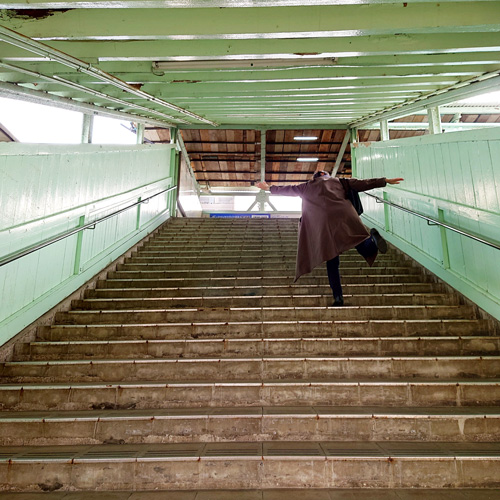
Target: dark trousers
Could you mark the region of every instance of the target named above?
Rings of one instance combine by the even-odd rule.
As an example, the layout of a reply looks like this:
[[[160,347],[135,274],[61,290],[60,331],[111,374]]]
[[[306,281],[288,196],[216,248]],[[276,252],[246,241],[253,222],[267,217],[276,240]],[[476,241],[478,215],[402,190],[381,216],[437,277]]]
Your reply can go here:
[[[339,268],[340,260],[339,256],[338,256],[326,262],[329,283],[334,297],[342,297],[342,291]],[[366,258],[373,256],[379,251],[373,239],[370,237],[355,247],[359,254]]]

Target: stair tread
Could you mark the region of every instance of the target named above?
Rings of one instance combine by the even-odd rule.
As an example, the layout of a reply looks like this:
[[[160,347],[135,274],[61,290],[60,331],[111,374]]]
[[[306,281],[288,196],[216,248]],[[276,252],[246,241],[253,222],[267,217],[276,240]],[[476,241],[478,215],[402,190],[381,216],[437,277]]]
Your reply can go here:
[[[361,498],[368,500],[420,500],[424,495],[426,500],[498,500],[500,496],[497,489],[471,489],[463,488],[459,490],[425,489],[425,493],[418,489],[381,488],[373,489],[344,488],[298,489],[288,488],[284,489],[262,489],[216,490],[216,497],[213,490],[202,489],[188,490],[140,491],[136,492],[126,491],[73,492],[59,491],[50,492],[52,498],[58,500],[215,500],[355,500]],[[16,500],[35,500],[47,498],[47,492],[33,493],[27,493],[9,492],[9,498]]]
[[[162,418],[196,418],[237,417],[260,418],[264,417],[303,418],[330,417],[334,418],[353,417],[361,418],[388,417],[415,418],[426,419],[430,416],[447,418],[482,417],[500,418],[500,407],[395,407],[368,407],[307,406],[299,407],[223,407],[155,409],[93,410],[65,411],[61,410],[39,411],[6,411],[0,412],[0,423],[23,421],[71,421],[76,419],[91,420],[139,419]]]
[[[239,457],[260,460],[264,457],[306,457],[310,460],[314,457],[320,459],[340,457],[368,457],[384,459],[388,457],[422,459],[426,458],[477,459],[484,457],[494,457],[500,460],[500,443],[467,443],[445,442],[436,443],[404,442],[313,442],[291,441],[271,442],[204,443],[127,444],[38,446],[34,447],[0,447],[0,462],[8,462],[73,461],[103,461],[124,460],[139,461],[201,459],[209,460],[219,457],[229,457],[233,460]]]
[[[443,385],[462,386],[478,385],[485,386],[496,386],[500,384],[500,377],[494,378],[467,380],[446,379],[432,380],[415,378],[407,379],[401,378],[396,380],[392,379],[375,379],[365,378],[343,379],[326,379],[289,380],[285,379],[257,380],[250,381],[246,380],[218,381],[194,380],[184,381],[180,380],[148,381],[93,382],[55,383],[34,383],[0,384],[0,390],[20,390],[58,388],[95,388],[99,387],[114,388],[161,387],[159,388],[172,387],[214,386],[223,387],[257,387],[274,386],[278,387],[291,386],[303,387],[320,386],[340,386],[353,387],[364,386],[407,386],[426,385],[435,386]]]
[[[220,337],[215,336],[209,339],[155,339],[147,340],[143,339],[117,340],[66,340],[44,341],[33,341],[28,344],[32,346],[69,345],[107,345],[114,344],[118,345],[141,344],[168,344],[223,343],[227,342],[236,343],[287,342],[297,343],[300,342],[341,342],[345,341],[368,342],[377,340],[388,341],[417,341],[424,340],[429,341],[472,340],[476,341],[485,340],[499,340],[500,336],[487,335],[479,336],[449,336],[445,337],[439,336],[411,337],[397,337],[396,339],[388,337],[320,337],[274,337],[254,339],[247,339]]]
[[[192,358],[186,357],[165,357],[153,359],[131,359],[127,358],[117,359],[68,360],[62,359],[37,361],[9,361],[2,363],[3,367],[26,365],[27,366],[44,366],[70,364],[86,364],[90,365],[105,364],[115,364],[119,363],[128,364],[160,364],[175,363],[179,364],[188,363],[199,363],[206,362],[215,363],[222,362],[229,363],[234,362],[239,363],[245,361],[332,361],[381,361],[392,360],[396,361],[453,360],[481,361],[500,360],[500,354],[496,355],[484,355],[478,356],[466,355],[456,356],[442,355],[410,356],[392,355],[394,356],[370,355],[336,356],[332,355],[284,356],[247,356],[241,357],[233,356],[229,358],[219,357],[196,357]]]

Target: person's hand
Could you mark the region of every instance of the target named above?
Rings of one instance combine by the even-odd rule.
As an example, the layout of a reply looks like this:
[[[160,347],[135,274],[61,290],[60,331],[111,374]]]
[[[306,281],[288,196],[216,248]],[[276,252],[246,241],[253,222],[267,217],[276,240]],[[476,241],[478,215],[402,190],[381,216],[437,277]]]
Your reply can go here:
[[[404,178],[394,178],[390,179],[386,179],[386,182],[389,184],[398,184],[402,181],[404,181]]]
[[[266,191],[269,191],[270,187],[269,186],[266,182],[260,181],[255,184],[257,187]]]

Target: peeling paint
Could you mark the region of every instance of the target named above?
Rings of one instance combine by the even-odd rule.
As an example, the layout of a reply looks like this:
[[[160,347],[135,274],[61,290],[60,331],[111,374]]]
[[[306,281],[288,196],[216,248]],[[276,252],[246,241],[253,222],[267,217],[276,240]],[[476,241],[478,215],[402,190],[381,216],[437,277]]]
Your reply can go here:
[[[41,20],[46,19],[54,15],[62,14],[74,9],[6,9],[1,11],[1,18],[6,19],[34,20]]]

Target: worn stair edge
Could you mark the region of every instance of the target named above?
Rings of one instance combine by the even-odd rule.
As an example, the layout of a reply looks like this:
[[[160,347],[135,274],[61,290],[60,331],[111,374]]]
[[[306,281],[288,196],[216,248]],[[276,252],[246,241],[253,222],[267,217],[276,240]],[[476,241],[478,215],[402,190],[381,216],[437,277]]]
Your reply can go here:
[[[500,410],[496,408],[421,408],[416,409],[400,408],[311,407],[271,408],[254,407],[250,408],[222,408],[136,411],[132,410],[112,411],[114,410],[71,412],[0,412],[0,446],[34,446],[116,444],[259,441],[352,441],[413,442],[498,442],[500,438]]]
[[[365,356],[355,357],[335,357],[331,356],[299,357],[254,358],[233,357],[227,358],[215,358],[131,359],[116,359],[25,361],[7,362],[0,365],[0,377],[4,383],[53,382],[57,383],[101,381],[124,382],[148,380],[153,381],[188,381],[192,380],[229,381],[246,380],[250,381],[271,380],[349,380],[363,378],[375,380],[412,379],[429,380],[452,379],[458,382],[470,379],[498,379],[500,372],[500,356],[485,356],[381,357]]]
[[[350,488],[408,488],[425,486],[431,488],[491,488],[500,486],[500,454],[499,445],[471,443],[356,443],[322,442],[296,443],[292,442],[272,443],[251,443],[131,445],[78,447],[37,448],[23,451],[12,448],[6,453],[0,452],[0,488],[9,490],[40,491],[40,484],[51,484],[56,476],[61,489],[82,490],[141,490],[206,488],[210,489],[229,488],[241,489],[262,488]]]
[[[387,356],[410,355],[415,356],[438,355],[456,356],[463,355],[496,355],[500,350],[500,337],[473,336],[467,337],[447,336],[449,337],[425,337],[375,338],[368,337],[316,338],[293,338],[229,339],[223,337],[208,339],[130,340],[94,340],[42,341],[19,344],[15,351],[13,361],[48,360],[55,357],[59,359],[84,359],[103,358],[140,359],[170,357],[235,356],[276,356],[294,355],[298,356],[327,355],[364,355]]]
[[[493,336],[495,332],[489,320],[471,319],[437,319],[433,320],[362,320],[350,321],[346,320],[306,321],[268,321],[244,322],[240,321],[212,322],[195,321],[188,323],[137,323],[126,325],[121,324],[79,325],[64,324],[41,327],[38,331],[37,340],[64,340],[73,339],[72,335],[78,335],[78,339],[104,339],[113,338],[117,340],[124,339],[209,339],[222,335],[229,339],[246,338],[275,338],[293,336],[307,338],[318,336],[335,338],[354,337],[397,337],[408,336],[412,337],[462,335],[482,336],[487,335]]]
[[[283,406],[373,406],[424,407],[446,406],[450,407],[487,406],[500,406],[500,381],[479,380],[458,382],[454,381],[365,381],[264,381],[247,382],[150,382],[47,384],[13,384],[0,386],[0,405],[1,410],[33,411],[55,409],[61,410],[174,408],[185,407]]]
[[[500,492],[496,489],[439,489],[392,489],[360,489],[356,488],[344,489],[307,488],[279,490],[273,489],[246,490],[240,489],[236,492],[232,490],[217,490],[214,496],[214,490],[201,490],[188,491],[172,490],[160,492],[151,491],[125,492],[113,491],[89,492],[75,492],[53,491],[54,486],[61,483],[41,483],[40,487],[52,491],[50,499],[61,500],[356,500],[360,498],[367,500],[417,500],[423,497],[427,500],[499,500]],[[14,500],[36,500],[47,498],[47,492],[35,493],[20,493],[12,492],[8,494]]]

